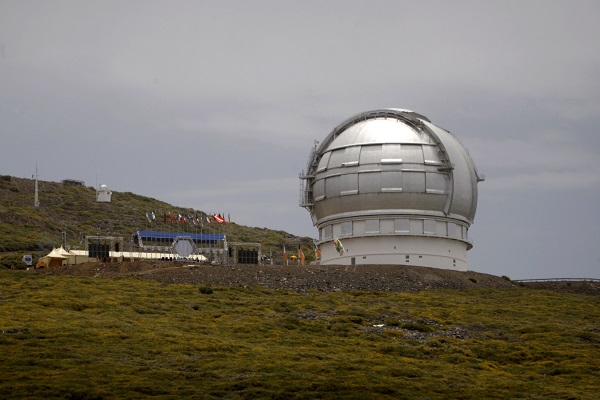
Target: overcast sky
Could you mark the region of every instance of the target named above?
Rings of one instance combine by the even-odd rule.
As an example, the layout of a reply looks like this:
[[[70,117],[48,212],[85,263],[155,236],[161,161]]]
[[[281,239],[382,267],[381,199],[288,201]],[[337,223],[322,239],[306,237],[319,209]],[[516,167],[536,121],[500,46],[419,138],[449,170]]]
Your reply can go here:
[[[486,181],[479,184],[478,212],[469,234],[475,246],[468,254],[470,270],[518,278],[600,277],[600,50],[600,3],[596,1],[246,1],[45,1],[1,0],[0,5],[0,174],[31,178],[37,161],[40,180],[78,179],[90,186],[105,184],[115,191],[130,191],[179,206],[229,214],[239,224],[282,230],[301,236],[318,237],[307,211],[299,207],[299,172],[304,169],[314,140],[322,141],[337,124],[359,112],[390,107],[410,109],[427,116],[434,123],[454,133],[468,149]]]

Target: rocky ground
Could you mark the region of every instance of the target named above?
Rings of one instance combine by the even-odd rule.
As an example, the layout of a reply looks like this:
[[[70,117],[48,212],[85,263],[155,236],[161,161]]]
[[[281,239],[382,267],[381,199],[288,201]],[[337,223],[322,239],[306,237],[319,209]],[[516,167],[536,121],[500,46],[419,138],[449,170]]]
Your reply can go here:
[[[275,289],[287,289],[301,292],[311,290],[328,291],[417,291],[427,289],[505,288],[528,287],[591,295],[600,295],[600,282],[553,282],[518,284],[497,276],[470,271],[466,272],[411,266],[373,265],[341,266],[315,266],[227,265],[208,265],[155,261],[138,261],[117,263],[89,263],[77,265],[40,269],[34,272],[55,275],[91,276],[108,278],[128,276],[174,284],[193,284],[209,286],[258,286]]]

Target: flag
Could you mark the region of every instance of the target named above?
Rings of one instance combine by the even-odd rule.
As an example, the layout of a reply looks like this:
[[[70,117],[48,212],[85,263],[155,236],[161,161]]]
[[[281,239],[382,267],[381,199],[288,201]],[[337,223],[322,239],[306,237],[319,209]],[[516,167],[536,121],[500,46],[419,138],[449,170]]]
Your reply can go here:
[[[151,214],[152,216],[152,221],[156,221],[157,219],[154,211],[153,210]]]
[[[218,223],[223,224],[225,220],[224,219],[220,214],[214,214],[214,218]]]
[[[230,215],[228,212],[228,223],[230,223],[231,222]]]
[[[342,244],[340,240],[336,238],[334,238],[334,243],[333,241],[336,251],[340,254],[338,255],[343,255],[344,251],[343,245]]]
[[[283,247],[283,260],[285,265],[287,265],[287,255],[285,245]]]
[[[207,223],[210,224],[211,223],[209,215],[207,215],[206,218]]]
[[[317,241],[313,239],[314,250],[315,252],[316,258],[317,260],[321,258],[321,252],[320,248],[317,244]]]
[[[166,212],[163,211],[163,223],[166,224],[167,220],[167,216]]]
[[[304,265],[305,257],[305,256],[300,246],[298,248],[298,257],[300,261],[300,265]]]
[[[149,223],[150,221],[151,223],[151,219],[149,214],[147,210],[146,212],[146,217]]]

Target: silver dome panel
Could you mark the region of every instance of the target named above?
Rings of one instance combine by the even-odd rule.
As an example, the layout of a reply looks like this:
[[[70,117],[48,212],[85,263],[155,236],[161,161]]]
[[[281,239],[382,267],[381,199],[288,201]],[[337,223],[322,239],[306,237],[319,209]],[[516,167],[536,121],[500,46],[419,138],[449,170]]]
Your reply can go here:
[[[471,158],[460,142],[449,132],[431,123],[426,117],[410,111],[397,109],[382,109],[359,114],[345,121],[332,131],[310,157],[306,170],[301,177],[303,181],[301,205],[309,210],[316,226],[333,219],[380,214],[438,216],[454,219],[470,225],[475,217],[477,198],[477,182],[483,179],[478,174]]]

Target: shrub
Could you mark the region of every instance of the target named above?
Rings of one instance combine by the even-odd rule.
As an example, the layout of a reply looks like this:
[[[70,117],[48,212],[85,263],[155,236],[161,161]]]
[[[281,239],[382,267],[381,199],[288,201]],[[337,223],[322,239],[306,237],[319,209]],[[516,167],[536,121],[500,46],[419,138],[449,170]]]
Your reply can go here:
[[[5,256],[1,259],[0,260],[0,268],[13,269],[26,269],[27,265],[22,261],[22,256],[20,255],[15,254],[12,254]]]
[[[207,286],[201,286],[199,289],[200,293],[205,294],[211,294],[213,293],[213,289],[211,287]]]

